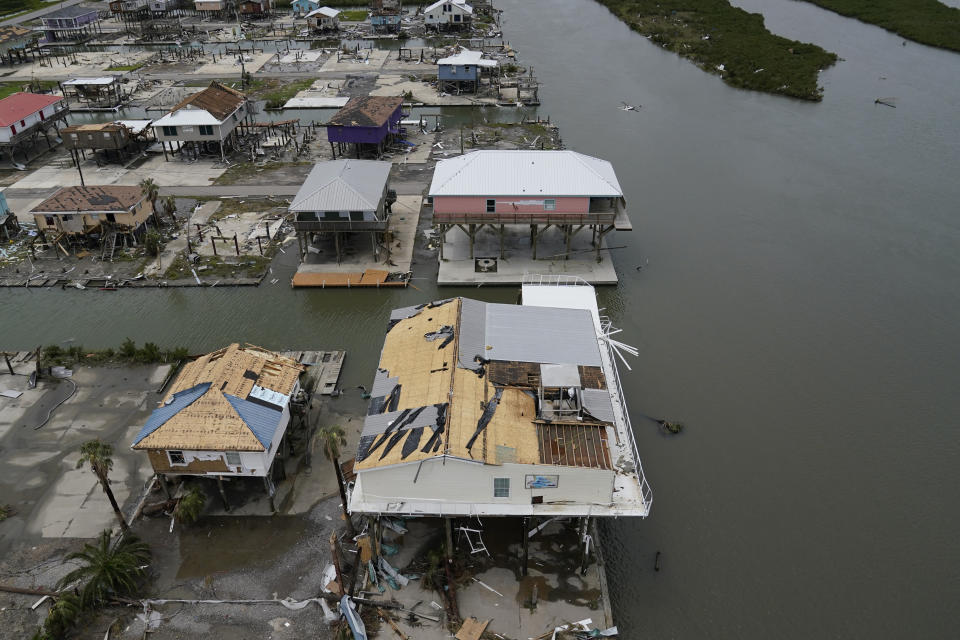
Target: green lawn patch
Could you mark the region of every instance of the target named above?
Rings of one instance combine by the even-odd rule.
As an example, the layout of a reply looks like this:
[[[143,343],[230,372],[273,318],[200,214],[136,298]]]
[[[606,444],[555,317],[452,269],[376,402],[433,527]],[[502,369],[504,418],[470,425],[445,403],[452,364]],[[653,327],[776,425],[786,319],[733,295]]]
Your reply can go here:
[[[54,2],[47,2],[43,0],[4,0],[0,20],[4,20],[16,17],[22,14],[34,11],[48,7],[58,7],[59,5]]]
[[[4,98],[17,92],[26,91],[26,92],[48,90],[57,87],[57,81],[35,81],[32,83],[18,83],[14,82],[6,83],[0,83],[0,99]]]
[[[311,88],[314,79],[306,79],[290,81],[262,78],[252,78],[246,89],[247,95],[252,98],[266,100],[266,108],[280,108],[291,98],[299,92]]]
[[[960,52],[960,9],[949,7],[936,0],[911,0],[907,2],[903,0],[806,0],[821,7],[849,17],[884,28],[908,39],[924,44]]]
[[[123,71],[128,72],[137,70],[145,66],[145,63],[141,62],[136,64],[128,65],[113,65],[105,69],[108,71]]]
[[[653,42],[690,60],[706,71],[720,75],[731,86],[815,101],[822,100],[822,88],[818,86],[818,72],[836,62],[838,56],[815,45],[792,40],[772,34],[765,28],[763,17],[732,6],[725,0],[598,0],[634,30],[650,38]]]
[[[341,12],[339,18],[341,21],[362,22],[366,20],[368,16],[368,12],[364,10],[346,10]]]

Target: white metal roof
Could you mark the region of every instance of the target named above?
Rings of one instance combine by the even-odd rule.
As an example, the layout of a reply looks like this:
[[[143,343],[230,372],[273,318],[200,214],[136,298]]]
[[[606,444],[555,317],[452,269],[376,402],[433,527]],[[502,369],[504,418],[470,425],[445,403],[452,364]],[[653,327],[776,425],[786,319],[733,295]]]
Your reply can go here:
[[[335,211],[376,211],[391,168],[391,163],[378,161],[349,159],[317,163],[311,171],[291,203],[289,210],[296,212]]]
[[[438,65],[475,65],[485,67],[494,67],[498,66],[498,62],[494,60],[482,58],[483,52],[464,49],[455,55],[444,58],[438,60]]]
[[[113,76],[105,76],[103,77],[81,77],[75,78],[62,82],[61,84],[66,86],[79,85],[108,85],[117,81],[117,78]]]
[[[153,122],[153,127],[172,126],[188,126],[211,125],[220,125],[221,121],[204,109],[187,108],[186,107],[170,113]]]
[[[480,150],[450,159],[442,160],[437,163],[429,192],[429,196],[570,196],[593,197],[622,197],[623,193],[611,164],[607,161],[568,150]]]
[[[316,15],[322,15],[333,18],[339,15],[341,11],[325,6],[323,6],[306,14],[305,18],[306,17],[310,17]]]
[[[427,13],[444,4],[453,4],[467,13],[472,14],[473,10],[472,6],[461,0],[438,0],[438,1],[425,8],[423,13]]]

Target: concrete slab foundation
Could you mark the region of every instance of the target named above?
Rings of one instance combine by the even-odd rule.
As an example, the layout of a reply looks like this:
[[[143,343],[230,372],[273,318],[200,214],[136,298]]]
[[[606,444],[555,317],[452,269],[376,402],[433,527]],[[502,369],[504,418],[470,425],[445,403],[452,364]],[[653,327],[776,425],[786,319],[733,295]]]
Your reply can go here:
[[[517,285],[522,283],[523,276],[530,273],[576,275],[593,284],[616,284],[619,280],[605,240],[600,251],[600,262],[596,262],[596,250],[591,244],[590,232],[584,231],[573,238],[569,260],[561,259],[566,250],[562,234],[554,228],[543,232],[538,242],[538,259],[533,259],[528,228],[506,227],[504,235],[504,258],[500,259],[500,235],[488,230],[477,233],[474,249],[474,259],[470,259],[470,245],[468,236],[457,228],[448,231],[444,248],[444,257],[439,264],[438,285],[486,284],[491,285]],[[487,271],[478,271],[478,260],[494,261],[479,264],[489,265]]]

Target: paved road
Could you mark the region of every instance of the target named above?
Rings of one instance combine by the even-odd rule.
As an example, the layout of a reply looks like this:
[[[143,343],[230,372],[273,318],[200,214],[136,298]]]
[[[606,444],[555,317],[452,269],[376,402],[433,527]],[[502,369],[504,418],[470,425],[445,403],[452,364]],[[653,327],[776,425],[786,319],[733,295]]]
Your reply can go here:
[[[229,185],[225,186],[194,186],[160,187],[160,195],[207,197],[226,197],[235,196],[239,197],[270,196],[288,197],[296,194],[300,185]]]
[[[61,8],[78,4],[83,0],[65,0],[62,2],[53,2],[48,6],[38,10],[12,18],[6,20],[0,21],[0,26],[13,25],[29,21]]]

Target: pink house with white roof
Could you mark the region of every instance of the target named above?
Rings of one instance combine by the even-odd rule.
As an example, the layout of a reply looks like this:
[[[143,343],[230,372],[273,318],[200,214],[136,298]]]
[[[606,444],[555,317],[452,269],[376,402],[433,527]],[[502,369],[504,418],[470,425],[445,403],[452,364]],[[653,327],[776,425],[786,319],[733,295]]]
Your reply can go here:
[[[439,233],[441,260],[446,232],[456,225],[470,237],[472,259],[474,236],[486,225],[502,234],[504,225],[530,225],[533,244],[533,256],[536,260],[536,239],[540,232],[551,226],[559,227],[569,237],[585,228],[593,230],[598,253],[603,236],[614,230],[632,230],[623,193],[611,164],[607,161],[571,151],[481,150],[438,162],[429,192],[433,203],[433,222]]]

